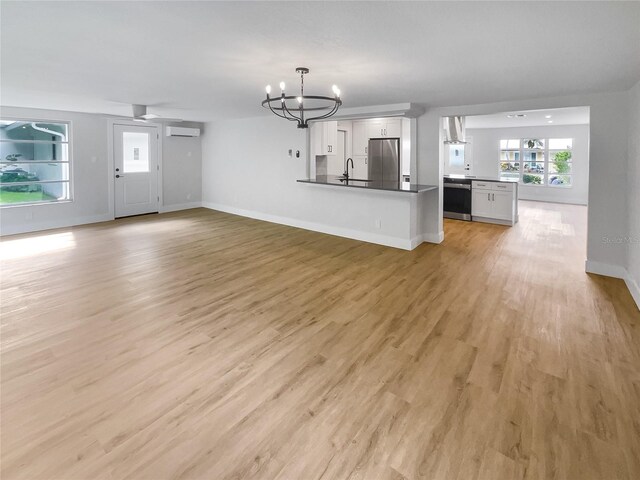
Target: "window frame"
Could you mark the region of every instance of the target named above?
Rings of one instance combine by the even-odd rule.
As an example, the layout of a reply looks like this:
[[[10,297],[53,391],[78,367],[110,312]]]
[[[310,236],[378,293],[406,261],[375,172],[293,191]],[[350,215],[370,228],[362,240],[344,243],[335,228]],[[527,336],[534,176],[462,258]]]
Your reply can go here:
[[[498,145],[499,149],[498,156],[498,176],[501,180],[504,173],[501,168],[501,164],[509,162],[502,160],[502,152],[517,152],[520,159],[519,166],[517,183],[527,187],[534,187],[539,188],[543,187],[560,188],[573,188],[573,180],[575,173],[573,169],[574,163],[573,155],[575,138],[554,136],[550,137],[537,137],[537,139],[544,141],[544,148],[531,148],[525,147],[525,140],[534,139],[533,135],[526,138],[502,138],[498,140]],[[554,176],[564,175],[570,177],[571,181],[570,185],[557,185],[549,183],[551,159],[551,153],[555,154],[563,151],[570,151],[572,155],[568,162],[571,167],[570,173],[565,174],[553,173]],[[543,182],[540,184],[524,183],[524,174],[541,176],[538,174],[532,174],[524,172],[525,158],[525,152],[540,152],[544,157],[544,171],[542,175]],[[571,138],[571,149],[566,149],[549,148],[549,139]],[[519,148],[502,148],[502,142],[507,142],[511,140],[519,140]],[[516,184],[513,178],[505,177],[505,181],[511,181]]]
[[[38,123],[63,124],[67,126],[67,141],[31,140],[8,140],[0,139],[0,143],[10,143],[43,144],[55,145],[53,144],[67,145],[67,160],[30,160],[10,162],[0,158],[0,165],[27,163],[40,164],[66,164],[68,169],[68,180],[43,180],[31,182],[15,182],[16,185],[58,183],[64,183],[68,184],[68,198],[52,200],[46,200],[9,204],[0,204],[0,209],[19,207],[27,207],[68,203],[73,203],[75,198],[74,185],[73,152],[73,122],[70,120],[62,120],[8,116],[0,116],[0,120],[7,121],[30,123]]]

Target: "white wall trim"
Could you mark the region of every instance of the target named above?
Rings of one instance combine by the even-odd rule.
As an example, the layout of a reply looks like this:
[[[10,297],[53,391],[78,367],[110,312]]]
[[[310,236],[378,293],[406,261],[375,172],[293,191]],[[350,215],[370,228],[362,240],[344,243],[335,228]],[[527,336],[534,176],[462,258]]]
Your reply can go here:
[[[625,268],[621,266],[609,264],[591,260],[586,260],[585,265],[585,271],[588,273],[592,273],[616,278],[623,279],[627,278],[627,273]]]
[[[413,237],[411,240],[411,251],[422,243],[426,243],[439,244],[444,240],[444,232],[442,231],[437,234],[431,234],[427,233]]]
[[[159,208],[159,213],[165,213],[202,207],[202,202],[190,202],[188,203],[177,204],[161,206]]]
[[[255,211],[242,209],[211,202],[202,202],[202,206],[210,209],[265,221],[318,232],[386,246],[407,250],[412,250],[412,240],[394,237],[338,227],[286,217],[277,216]]]
[[[555,199],[553,200],[545,200],[537,198],[536,199],[530,198],[524,198],[519,193],[518,197],[518,201],[536,202],[543,203],[555,203],[571,205],[582,206],[588,206],[588,203],[584,202],[584,203],[568,201]]]
[[[362,119],[369,118],[387,117],[394,116],[403,116],[409,118],[416,118],[425,112],[425,108],[420,105],[412,103],[399,103],[397,104],[376,105],[360,107],[355,107],[340,109],[336,114],[332,116],[332,120]]]
[[[426,233],[422,235],[424,243],[425,242],[439,244],[443,242],[444,240],[444,231],[440,231],[439,233],[435,234],[430,233]]]
[[[624,280],[638,308],[640,311],[640,287],[627,271],[627,274]]]
[[[107,214],[89,216],[60,220],[51,220],[36,222],[31,222],[28,224],[17,226],[3,227],[0,235],[2,236],[20,234],[60,228],[64,228],[81,225],[110,221],[114,219],[108,212]]]
[[[616,265],[606,264],[601,262],[586,260],[585,267],[587,273],[592,273],[610,277],[623,279],[637,307],[640,309],[640,288],[636,282],[624,267]]]

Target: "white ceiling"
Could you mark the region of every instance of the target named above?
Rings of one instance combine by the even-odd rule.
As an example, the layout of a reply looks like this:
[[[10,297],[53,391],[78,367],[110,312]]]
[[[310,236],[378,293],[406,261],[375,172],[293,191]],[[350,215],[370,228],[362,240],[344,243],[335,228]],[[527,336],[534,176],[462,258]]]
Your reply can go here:
[[[560,125],[574,125],[589,124],[590,118],[589,107],[572,107],[568,108],[504,112],[487,115],[466,116],[465,125],[466,129],[485,128],[499,128]],[[515,114],[524,115],[524,117],[516,117]]]
[[[335,82],[341,89],[345,107],[411,102],[434,106],[469,104],[628,89],[640,79],[640,2],[283,2],[19,2],[1,1],[1,104],[130,115],[130,102],[155,106],[149,112],[195,120],[256,116],[266,112],[259,106],[267,82],[276,87],[280,80],[296,86],[295,66],[303,65],[312,69],[306,80],[307,93],[328,93]]]

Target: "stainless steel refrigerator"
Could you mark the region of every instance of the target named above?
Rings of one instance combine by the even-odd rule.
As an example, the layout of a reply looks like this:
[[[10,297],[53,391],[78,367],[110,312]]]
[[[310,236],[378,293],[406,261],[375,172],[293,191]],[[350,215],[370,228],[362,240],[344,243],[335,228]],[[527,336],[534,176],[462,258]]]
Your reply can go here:
[[[400,162],[400,146],[399,139],[371,139],[368,143],[368,179],[374,181],[395,182],[399,182]]]

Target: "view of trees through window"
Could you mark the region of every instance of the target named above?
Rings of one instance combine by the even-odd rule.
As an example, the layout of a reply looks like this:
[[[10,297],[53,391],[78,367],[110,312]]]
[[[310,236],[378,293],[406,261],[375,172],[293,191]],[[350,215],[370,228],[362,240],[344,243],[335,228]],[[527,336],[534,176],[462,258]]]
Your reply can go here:
[[[519,181],[523,184],[532,185],[562,187],[570,187],[572,183],[572,156],[573,138],[526,138],[524,139],[506,139],[500,140],[499,174],[501,180]]]
[[[0,121],[0,206],[61,201],[70,199],[70,177],[68,133],[69,125],[65,123],[40,122],[21,120],[4,120]]]

